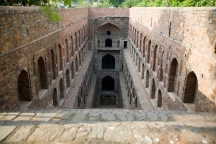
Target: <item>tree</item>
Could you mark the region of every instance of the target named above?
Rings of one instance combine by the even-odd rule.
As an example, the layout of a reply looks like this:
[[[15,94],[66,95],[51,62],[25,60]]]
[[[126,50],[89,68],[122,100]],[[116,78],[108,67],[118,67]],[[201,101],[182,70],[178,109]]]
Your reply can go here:
[[[107,8],[112,7],[112,6],[109,0],[103,0],[100,2],[98,2],[97,7],[106,7]]]

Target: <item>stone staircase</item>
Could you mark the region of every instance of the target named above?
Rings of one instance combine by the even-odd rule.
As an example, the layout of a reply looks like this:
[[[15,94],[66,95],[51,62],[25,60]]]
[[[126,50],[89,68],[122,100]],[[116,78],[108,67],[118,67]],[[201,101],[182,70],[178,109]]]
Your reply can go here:
[[[3,143],[49,143],[73,143],[77,144],[80,143],[91,144],[108,143],[106,144],[117,143],[131,144],[138,143],[143,144],[160,143],[164,144],[185,143],[216,143],[216,115],[213,113],[191,113],[179,111],[153,111],[145,112],[141,110],[113,109],[44,109],[39,110],[30,110],[27,112],[10,112],[0,113],[0,141]]]

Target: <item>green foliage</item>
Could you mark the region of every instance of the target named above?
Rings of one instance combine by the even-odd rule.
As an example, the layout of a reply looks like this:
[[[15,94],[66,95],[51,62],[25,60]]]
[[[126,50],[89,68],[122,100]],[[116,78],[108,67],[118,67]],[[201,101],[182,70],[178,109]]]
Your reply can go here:
[[[216,0],[124,0],[126,1],[122,2],[121,7],[123,7],[128,8],[137,6],[140,7],[160,7],[164,6],[179,7],[193,7],[210,6],[215,6],[216,2]]]
[[[86,7],[90,7],[91,6],[91,2],[89,2],[82,0],[77,0],[78,4],[77,7],[83,8]]]
[[[109,0],[102,0],[102,1],[97,3],[97,7],[103,7],[107,8],[112,7],[112,5]]]
[[[40,6],[39,11],[46,16],[49,21],[54,23],[55,22],[59,21],[60,19],[61,21],[61,17],[56,11],[57,7],[55,6],[50,5],[48,6]]]

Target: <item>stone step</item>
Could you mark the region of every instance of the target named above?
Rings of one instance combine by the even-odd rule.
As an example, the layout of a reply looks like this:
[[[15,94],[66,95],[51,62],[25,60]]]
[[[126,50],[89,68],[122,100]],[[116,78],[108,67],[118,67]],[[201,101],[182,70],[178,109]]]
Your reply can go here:
[[[172,144],[177,143],[216,143],[216,115],[213,113],[193,113],[169,111],[153,111],[145,112],[141,110],[111,109],[56,109],[46,109],[42,110],[27,112],[10,112],[0,113],[0,141],[4,143],[86,143],[90,144],[99,143],[103,143],[107,144],[114,143],[132,143],[168,143]]]

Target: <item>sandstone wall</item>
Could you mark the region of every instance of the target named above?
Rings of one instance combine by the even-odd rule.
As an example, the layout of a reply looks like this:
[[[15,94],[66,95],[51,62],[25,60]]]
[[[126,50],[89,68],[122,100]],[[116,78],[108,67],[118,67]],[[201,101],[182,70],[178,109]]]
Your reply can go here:
[[[130,37],[135,49],[137,46],[143,57],[145,59],[140,62],[145,64],[145,71],[150,70],[150,87],[152,83],[153,78],[155,80],[157,92],[160,89],[163,93],[163,102],[164,108],[171,109],[182,109],[183,107],[182,103],[184,99],[187,75],[193,71],[197,77],[198,83],[198,89],[194,103],[195,103],[197,111],[216,111],[216,105],[215,107],[216,99],[216,58],[215,48],[216,32],[215,30],[216,26],[216,8],[132,8],[129,10],[130,24]],[[175,77],[174,90],[172,93],[167,93],[169,85],[168,79],[170,78],[170,73],[171,63],[174,58],[177,60],[177,72]],[[157,46],[156,55],[156,59],[153,57]],[[146,62],[148,58],[150,52],[150,62]],[[156,72],[153,68],[156,62]],[[151,87],[148,94],[151,95]],[[150,47],[148,46],[151,40]],[[162,77],[160,75],[162,71]]]
[[[74,9],[60,10],[59,12],[62,17],[61,21],[55,24],[48,22],[44,16],[39,13],[36,7],[1,7],[0,10],[1,35],[0,46],[1,44],[0,53],[0,110],[16,110],[20,109],[18,90],[18,81],[21,71],[23,70],[28,73],[26,78],[24,79],[29,81],[30,93],[30,97],[31,101],[27,104],[32,108],[49,107],[53,105],[52,104],[54,89],[57,89],[57,93],[58,105],[60,105],[60,100],[62,101],[66,95],[67,82],[66,78],[71,77],[71,84],[76,75],[75,69],[81,65],[87,51],[87,25],[88,9]],[[62,78],[63,84],[63,89],[60,89],[60,82]],[[43,88],[41,83],[45,84],[45,88]],[[72,78],[74,72],[75,76]],[[39,63],[39,57],[41,61]]]
[[[113,9],[107,8],[89,8],[89,11],[88,16],[91,20],[92,19],[99,17],[128,17],[129,15],[129,9],[125,8],[111,8]]]

